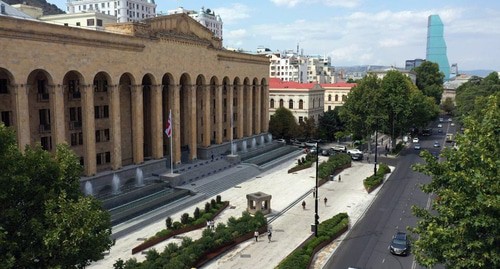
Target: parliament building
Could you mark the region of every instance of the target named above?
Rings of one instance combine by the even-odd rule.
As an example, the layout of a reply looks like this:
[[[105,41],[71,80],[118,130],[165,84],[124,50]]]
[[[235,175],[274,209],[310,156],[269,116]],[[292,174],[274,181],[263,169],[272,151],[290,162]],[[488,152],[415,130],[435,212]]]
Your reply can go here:
[[[36,21],[0,16],[0,121],[16,130],[19,147],[38,144],[52,152],[57,144],[67,143],[79,157],[87,178],[102,172],[119,170],[131,165],[139,165],[149,160],[171,159],[175,165],[232,151],[232,142],[239,147],[268,140],[269,105],[269,59],[264,56],[228,51],[222,47],[222,41],[209,30],[184,13],[147,19],[141,22],[130,22],[105,25],[105,31],[88,30]],[[171,110],[172,137],[164,133]]]

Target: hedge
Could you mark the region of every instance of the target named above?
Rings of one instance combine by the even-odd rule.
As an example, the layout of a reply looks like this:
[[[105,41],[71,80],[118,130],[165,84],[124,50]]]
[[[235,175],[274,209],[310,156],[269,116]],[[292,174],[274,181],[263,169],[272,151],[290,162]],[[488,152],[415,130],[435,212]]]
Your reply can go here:
[[[316,253],[320,251],[325,246],[344,233],[348,229],[349,219],[347,213],[340,213],[318,225],[318,238],[312,235],[303,243],[280,263],[277,268],[280,269],[294,269],[309,268]]]
[[[306,169],[311,167],[313,163],[315,163],[317,157],[316,154],[313,154],[309,153],[304,157],[306,158],[302,157],[304,160],[303,162],[302,159],[299,158],[297,162],[298,162],[298,164],[288,170],[288,173],[291,173]]]
[[[388,164],[381,163],[379,166],[377,171],[375,175],[370,176],[363,181],[364,186],[368,193],[370,193],[383,183],[384,178],[386,174],[391,172],[390,168],[386,165]]]

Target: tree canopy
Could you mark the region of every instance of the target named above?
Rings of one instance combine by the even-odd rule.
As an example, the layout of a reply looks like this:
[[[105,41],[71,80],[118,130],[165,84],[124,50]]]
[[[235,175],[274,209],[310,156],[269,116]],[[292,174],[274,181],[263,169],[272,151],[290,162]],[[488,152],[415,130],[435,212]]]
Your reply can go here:
[[[319,137],[328,141],[336,139],[335,134],[340,131],[343,131],[345,127],[345,123],[340,119],[339,112],[343,107],[335,107],[335,109],[333,110],[326,111],[319,119],[318,129]]]
[[[464,121],[465,130],[463,135],[458,135],[456,139],[457,149],[446,148],[443,153],[444,160],[440,162],[436,160],[426,151],[422,155],[427,164],[416,165],[415,169],[432,177],[431,183],[422,186],[423,192],[436,195],[429,210],[414,205],[413,212],[419,219],[417,226],[409,229],[419,237],[414,244],[413,252],[418,263],[427,267],[437,264],[444,264],[446,268],[500,268],[500,262],[500,147],[500,92],[484,99],[476,114],[472,113]]]
[[[439,64],[428,61],[424,61],[421,65],[413,69],[417,73],[416,84],[417,86],[426,96],[433,97],[437,105],[441,102],[443,90],[444,74],[439,71]]]
[[[104,251],[109,250],[112,244],[111,236],[111,227],[109,213],[102,209],[99,202],[94,197],[86,197],[81,193],[79,185],[80,174],[82,168],[76,155],[64,144],[58,145],[54,154],[44,150],[39,146],[27,147],[24,153],[18,149],[13,131],[0,122],[0,187],[0,232],[0,258],[3,268],[82,268],[92,261],[100,259]]]
[[[482,107],[484,103],[483,101],[476,102],[476,99],[480,99],[498,92],[500,92],[500,80],[497,72],[493,72],[483,79],[479,77],[473,77],[467,82],[458,87],[456,91],[456,109],[458,118],[461,120],[466,117],[471,113],[475,111],[478,111],[477,107]]]
[[[271,116],[269,124],[269,132],[274,136],[272,137],[288,139],[296,137],[298,130],[298,125],[295,118],[290,110],[283,107],[279,107],[281,108],[276,109],[275,114]]]

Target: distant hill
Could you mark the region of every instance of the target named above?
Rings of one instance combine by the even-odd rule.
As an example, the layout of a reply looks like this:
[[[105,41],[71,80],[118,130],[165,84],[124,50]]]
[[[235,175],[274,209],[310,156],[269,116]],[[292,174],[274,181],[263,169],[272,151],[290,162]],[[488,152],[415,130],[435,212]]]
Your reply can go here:
[[[17,4],[24,4],[37,7],[42,8],[44,16],[45,15],[65,14],[65,12],[57,7],[56,5],[52,4],[46,2],[46,0],[1,0],[4,2],[10,5]]]
[[[493,70],[460,70],[460,73],[463,74],[467,74],[467,75],[483,77],[483,78],[489,75],[491,73],[496,71]]]

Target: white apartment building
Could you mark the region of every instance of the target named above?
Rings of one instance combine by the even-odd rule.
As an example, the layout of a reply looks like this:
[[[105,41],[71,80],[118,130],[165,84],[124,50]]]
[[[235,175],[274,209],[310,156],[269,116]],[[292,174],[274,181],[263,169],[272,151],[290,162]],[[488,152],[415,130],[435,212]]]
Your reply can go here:
[[[308,56],[307,75],[307,81],[310,83],[316,82],[319,83],[336,83],[335,74],[335,70],[331,63],[331,57],[321,56]]]
[[[68,0],[67,5],[67,13],[71,14],[75,13],[98,12],[116,17],[116,22],[126,22],[139,21],[156,16],[156,5],[154,0],[113,0],[115,1],[107,0]]]
[[[278,108],[283,107],[289,109],[295,117],[298,123],[302,122],[305,118],[314,119],[317,124],[319,120],[319,117],[323,115],[324,111],[324,102],[325,90],[317,83],[299,83],[292,81],[283,81],[277,78],[270,78],[269,85],[269,115],[272,116]]]
[[[307,82],[307,58],[304,57],[297,54],[292,51],[286,51],[288,52],[268,54],[268,57],[270,57],[270,73],[269,71],[270,78],[277,78],[283,81],[291,81],[301,83]]]
[[[101,31],[105,29],[104,25],[110,23],[116,23],[116,17],[111,15],[104,14],[96,11],[92,12],[87,12],[68,14],[48,15],[39,17],[39,20],[49,23],[67,26],[74,27],[83,28],[93,30],[101,30]]]
[[[222,40],[223,38],[223,23],[221,18],[218,14],[217,16],[214,11],[210,9],[206,9],[203,7],[197,12],[193,10],[189,10],[182,8],[184,7],[180,7],[176,9],[167,11],[168,15],[175,14],[183,13],[187,14],[194,19],[214,33],[216,37]]]

